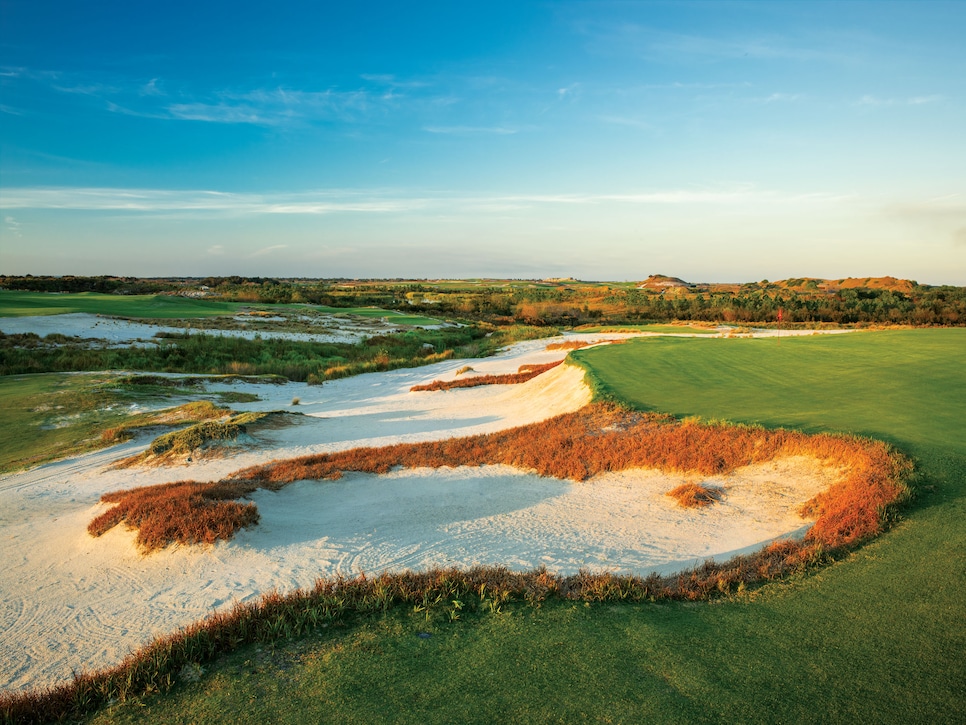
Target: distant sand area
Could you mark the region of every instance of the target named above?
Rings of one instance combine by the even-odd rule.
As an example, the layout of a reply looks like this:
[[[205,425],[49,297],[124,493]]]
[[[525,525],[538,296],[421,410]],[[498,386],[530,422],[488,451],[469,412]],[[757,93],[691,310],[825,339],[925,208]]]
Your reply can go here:
[[[211,388],[255,392],[262,400],[232,406],[238,410],[285,410],[304,414],[296,425],[261,431],[258,444],[227,458],[185,460],[165,468],[110,469],[110,463],[143,450],[148,438],[0,478],[0,678],[0,689],[17,690],[61,682],[76,672],[115,664],[134,648],[234,602],[251,600],[273,589],[284,591],[312,585],[318,576],[496,563],[523,570],[542,565],[562,575],[584,569],[644,574],[676,572],[710,558],[725,559],[785,536],[801,536],[811,523],[796,514],[798,506],[831,483],[833,474],[809,458],[783,458],[718,477],[674,476],[638,468],[601,476],[579,483],[544,478],[507,466],[399,470],[384,476],[349,474],[338,481],[302,481],[275,493],[261,489],[253,495],[262,517],[259,525],[211,547],[173,547],[144,557],[135,549],[133,532],[119,527],[95,540],[86,533],[87,523],[105,508],[99,496],[113,490],[179,480],[215,480],[241,468],[275,459],[368,446],[442,439],[506,429],[581,409],[592,400],[580,369],[563,364],[523,384],[411,393],[411,386],[454,377],[467,364],[478,374],[502,374],[564,358],[566,350],[546,351],[548,339],[518,344],[492,359],[446,361],[427,367],[357,376],[319,386],[223,384]],[[687,480],[708,483],[727,493],[719,503],[703,509],[682,509],[664,493]],[[615,340],[619,334],[579,335],[586,340]]]

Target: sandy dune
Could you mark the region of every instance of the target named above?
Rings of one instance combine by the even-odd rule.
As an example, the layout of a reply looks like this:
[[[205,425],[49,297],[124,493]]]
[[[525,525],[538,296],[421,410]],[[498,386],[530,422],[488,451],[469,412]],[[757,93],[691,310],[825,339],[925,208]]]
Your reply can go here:
[[[507,466],[406,470],[381,477],[351,473],[338,482],[298,482],[277,493],[258,491],[254,496],[263,520],[231,541],[206,548],[174,547],[144,558],[133,547],[133,532],[116,528],[97,540],[86,535],[86,524],[102,509],[100,494],[120,488],[184,479],[211,480],[244,466],[277,458],[370,445],[446,438],[508,428],[581,408],[591,400],[581,370],[564,364],[522,385],[411,393],[410,386],[451,377],[467,363],[480,373],[515,372],[520,364],[548,362],[565,356],[563,351],[546,352],[546,340],[519,344],[497,357],[354,377],[317,387],[233,384],[230,389],[255,391],[263,400],[235,408],[302,412],[298,424],[260,433],[260,446],[229,458],[186,462],[164,469],[109,470],[110,462],[143,449],[146,439],[0,479],[0,688],[15,690],[63,681],[76,671],[114,664],[133,648],[222,607],[268,592],[309,585],[319,576],[443,565],[503,564],[524,570],[541,564],[564,574],[583,568],[640,573],[677,571],[709,557],[725,558],[783,535],[802,533],[809,524],[794,513],[798,505],[829,484],[831,475],[809,459],[783,459],[708,481],[725,490],[723,502],[699,511],[679,509],[664,493],[686,479],[648,471],[625,471],[578,483],[546,479]]]

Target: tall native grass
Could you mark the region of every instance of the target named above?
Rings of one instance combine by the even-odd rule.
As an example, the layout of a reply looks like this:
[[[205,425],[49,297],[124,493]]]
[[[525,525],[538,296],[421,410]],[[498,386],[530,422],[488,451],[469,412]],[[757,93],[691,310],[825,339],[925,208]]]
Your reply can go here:
[[[460,388],[467,388],[499,384],[519,384],[524,383],[551,369],[560,365],[564,360],[543,364],[525,364],[520,366],[517,373],[512,373],[493,375],[482,375],[469,378],[457,379],[447,381],[437,380],[427,384],[417,385],[410,388],[410,392],[433,391],[446,390]],[[458,374],[466,369],[461,369]]]

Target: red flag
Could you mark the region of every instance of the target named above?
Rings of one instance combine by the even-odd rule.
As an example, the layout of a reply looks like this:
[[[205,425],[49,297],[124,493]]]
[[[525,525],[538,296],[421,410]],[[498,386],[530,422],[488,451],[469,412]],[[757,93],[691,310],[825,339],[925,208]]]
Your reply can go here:
[[[778,322],[781,322],[783,318],[783,309],[779,308],[777,315]]]

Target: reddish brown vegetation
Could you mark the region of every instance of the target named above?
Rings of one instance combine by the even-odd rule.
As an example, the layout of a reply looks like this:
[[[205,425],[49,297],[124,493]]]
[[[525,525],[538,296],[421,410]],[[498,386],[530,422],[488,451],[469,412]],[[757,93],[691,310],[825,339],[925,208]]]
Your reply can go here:
[[[567,341],[552,343],[548,344],[545,349],[548,351],[561,350],[574,350],[589,346],[593,343],[586,341],[573,340],[571,341]]]
[[[720,499],[720,494],[716,489],[691,482],[680,485],[665,494],[677,500],[678,504],[685,508],[695,508],[708,506]]]
[[[518,384],[526,382],[543,373],[561,364],[563,360],[540,365],[526,364],[519,367],[517,373],[497,375],[484,375],[456,380],[446,381],[436,380],[429,384],[413,386],[409,391],[413,392],[446,390],[457,388],[468,388],[486,385],[503,384]]]
[[[225,497],[211,494],[219,484],[182,481],[115,492],[103,495],[101,501],[116,505],[90,522],[88,532],[93,536],[99,536],[123,521],[138,531],[137,543],[146,550],[163,548],[173,541],[188,544],[209,543],[229,539],[238,529],[257,523],[260,518],[254,503],[242,504],[232,500],[235,496]]]
[[[631,413],[614,406],[595,404],[573,413],[507,431],[447,440],[358,449],[283,460],[241,470],[216,483],[183,482],[110,493],[101,499],[117,506],[94,520],[88,529],[95,537],[120,522],[139,529],[138,542],[147,550],[162,548],[171,542],[194,543],[229,538],[233,531],[258,519],[253,505],[228,504],[260,488],[277,489],[296,480],[338,479],[346,471],[383,474],[398,466],[403,468],[503,464],[533,471],[543,476],[582,481],[601,473],[639,467],[710,475],[788,455],[808,455],[843,471],[841,479],[806,504],[804,513],[817,519],[806,538],[808,546],[840,547],[879,533],[887,507],[899,500],[907,490],[903,481],[912,464],[880,442],[839,435],[808,435],[792,431],[680,421],[665,415]]]

